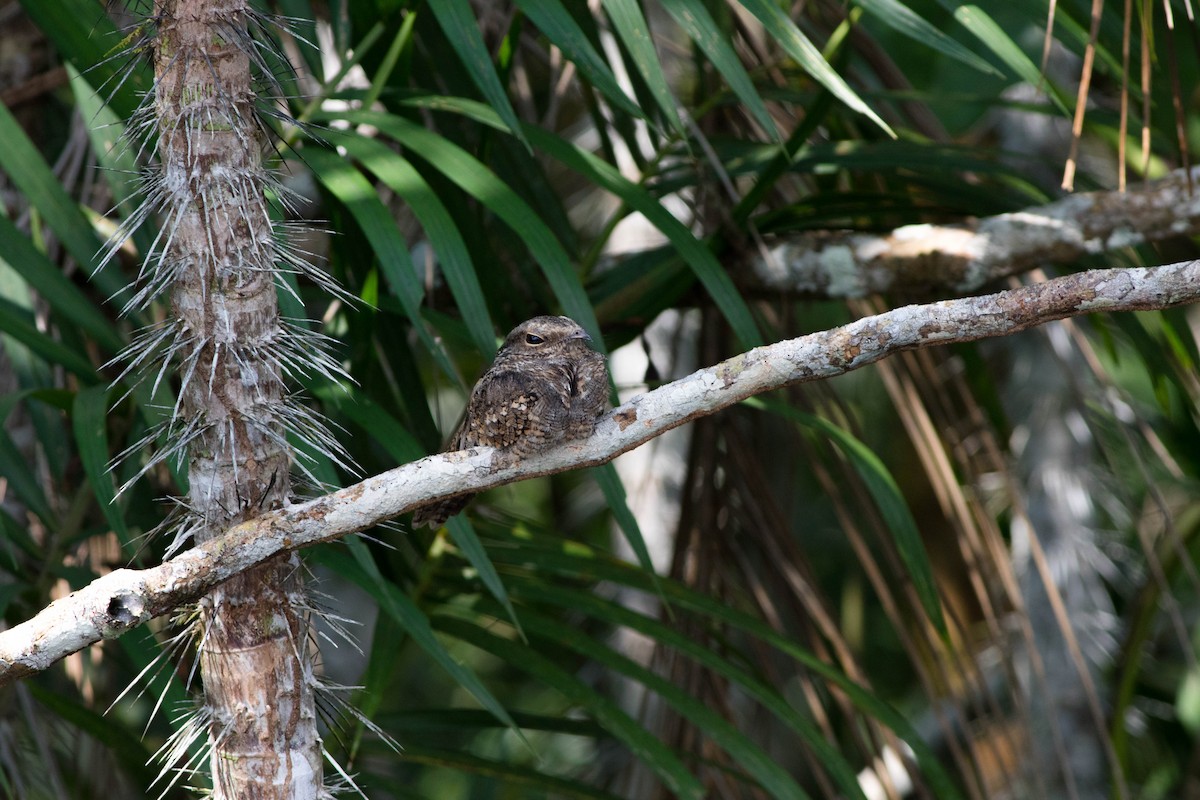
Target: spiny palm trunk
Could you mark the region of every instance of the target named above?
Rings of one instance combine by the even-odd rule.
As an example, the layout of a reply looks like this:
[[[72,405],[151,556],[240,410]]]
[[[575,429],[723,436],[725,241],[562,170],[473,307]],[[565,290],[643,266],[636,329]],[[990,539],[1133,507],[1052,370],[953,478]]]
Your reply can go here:
[[[278,255],[264,193],[268,178],[261,162],[262,143],[255,115],[247,3],[242,0],[161,0],[156,6],[158,33],[155,47],[156,101],[167,248],[165,256],[178,270],[170,300],[181,326],[176,341],[183,383],[174,428],[190,436],[188,504],[197,541],[209,539],[231,525],[282,505],[290,492],[290,453],[281,419],[287,399],[277,359],[271,357],[282,337],[273,272]],[[201,602],[200,660],[211,749],[210,761],[216,798],[316,798],[322,791],[322,762],[314,710],[312,659],[309,654],[297,558],[284,556],[222,585]]]

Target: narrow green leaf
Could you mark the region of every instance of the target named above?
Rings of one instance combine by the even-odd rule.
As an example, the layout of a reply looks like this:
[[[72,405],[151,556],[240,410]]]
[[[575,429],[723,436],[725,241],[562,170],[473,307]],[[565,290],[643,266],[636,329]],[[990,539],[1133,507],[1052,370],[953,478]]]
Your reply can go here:
[[[621,800],[617,796],[591,787],[574,778],[560,778],[526,767],[503,761],[482,758],[460,750],[435,749],[406,743],[399,757],[402,762],[422,764],[476,775],[486,780],[489,792],[498,797],[552,797],[558,800]]]
[[[952,13],[955,19],[967,29],[1022,80],[1032,86],[1044,86],[1050,89],[1047,93],[1052,101],[1064,113],[1069,113],[1067,106],[1058,92],[1041,73],[1039,67],[1028,57],[1020,46],[993,18],[977,5],[956,3],[951,0],[940,0],[942,6]]]
[[[600,596],[589,590],[579,590],[550,583],[525,582],[520,585],[519,595],[522,599],[529,598],[553,607],[574,609],[610,626],[630,628],[661,644],[667,645],[734,684],[798,734],[838,783],[844,796],[863,799],[863,795],[854,768],[826,738],[810,719],[795,710],[786,697],[720,653],[655,619]]]
[[[524,634],[516,612],[512,605],[508,594],[492,561],[469,520],[462,513],[448,520],[447,527],[453,540],[466,558],[479,574],[480,579],[488,590],[504,609],[505,613],[523,638]]]
[[[139,59],[132,59],[132,54],[122,57],[125,47],[138,38],[139,30],[134,30],[128,38],[119,32],[102,5],[90,0],[20,0],[25,12],[54,43],[59,54],[73,63],[104,95],[120,116],[128,118],[139,105],[139,99],[149,90],[151,81],[150,68]],[[147,20],[142,24],[148,26],[152,23]]]
[[[4,544],[4,549],[7,557],[5,566],[14,576],[21,565],[14,547],[18,548],[28,557],[40,562],[44,557],[44,548],[34,541],[28,530],[14,519],[7,510],[0,508],[0,539]],[[9,584],[19,590],[23,587],[19,583],[14,582]],[[23,580],[27,579],[28,575],[19,575]]]
[[[117,352],[124,342],[113,325],[80,290],[64,276],[61,270],[36,248],[30,240],[7,218],[0,216],[0,258],[27,282],[29,286],[51,305],[64,324],[71,324],[85,331],[110,352]]]
[[[473,671],[456,661],[434,635],[429,619],[411,598],[383,577],[363,541],[348,536],[344,541],[350,557],[342,549],[328,548],[321,551],[320,560],[340,573],[371,594],[379,604],[381,610],[393,618],[424,651],[502,723],[524,738],[507,711],[482,683]],[[384,642],[375,646],[387,646]]]
[[[750,311],[729,276],[708,247],[700,241],[681,223],[647,190],[623,177],[616,168],[589,152],[535,126],[526,126],[525,131],[531,143],[566,166],[616,195],[631,208],[641,213],[665,235],[709,292],[733,329],[743,347],[748,349],[763,344]],[[478,102],[456,98],[440,97],[415,99],[411,104],[464,114],[485,124],[499,127],[499,120],[491,110]]]
[[[364,393],[348,394],[339,387],[326,385],[309,390],[325,404],[334,408],[359,425],[399,463],[414,461],[427,455],[426,451],[400,422]]]
[[[379,66],[373,73],[371,85],[363,101],[364,107],[372,107],[378,100],[383,91],[388,85],[402,53],[409,49],[412,42],[413,30],[418,17],[418,13],[408,13],[404,18]],[[356,46],[354,54],[357,57],[361,48]]]
[[[0,167],[21,190],[77,262],[91,275],[98,264],[96,256],[101,247],[101,242],[77,203],[70,198],[36,148],[7,108],[0,104],[0,140],[5,143],[0,149]]]
[[[749,112],[770,137],[779,139],[779,132],[775,124],[731,44],[728,35],[716,23],[702,0],[663,0],[662,6],[704,53],[725,79],[730,88],[746,107]]]
[[[87,123],[87,132],[95,154],[111,191],[126,215],[136,204],[134,200],[138,169],[134,148],[121,143],[126,133],[124,123],[110,107],[105,104],[97,92],[73,66],[68,65],[67,69],[73,94],[81,116]]]
[[[542,0],[516,0],[518,7],[567,58],[576,65],[581,75],[617,107],[633,117],[644,118],[644,112],[622,90],[607,64],[596,51],[584,32],[562,3],[547,3]]]
[[[894,131],[867,105],[829,64],[821,53],[803,33],[787,14],[773,0],[741,0],[742,5],[752,12],[763,24],[765,29],[804,70],[850,108],[866,116],[890,136],[895,137]]]
[[[862,442],[843,429],[820,417],[796,410],[782,403],[756,398],[750,405],[765,408],[777,414],[823,434],[836,444],[862,479],[893,536],[899,553],[927,616],[942,636],[947,637],[948,633],[931,565],[916,523],[898,486],[883,462]]]
[[[725,601],[713,598],[670,579],[647,574],[644,570],[579,544],[548,538],[544,543],[527,541],[519,551],[494,550],[493,559],[499,563],[515,563],[543,574],[561,574],[573,580],[585,575],[591,581],[607,581],[646,592],[661,592],[673,608],[695,613],[753,636],[770,645],[843,691],[856,707],[897,733],[911,748],[934,797],[944,800],[958,800],[962,796],[936,756],[905,717],[887,703],[787,636],[777,632],[761,620],[736,609]]]
[[[472,79],[492,108],[496,110],[512,134],[525,143],[524,137],[520,130],[518,118],[500,81],[480,32],[474,12],[468,0],[438,0],[425,6],[433,13],[451,45],[466,68]]]
[[[671,127],[681,139],[687,136],[686,128],[677,108],[677,101],[669,86],[659,57],[655,49],[650,29],[639,5],[635,0],[602,0],[602,4],[616,32],[633,60],[642,79],[655,99]]]
[[[0,427],[0,475],[4,476],[7,483],[7,487],[15,493],[29,510],[39,517],[44,525],[51,528],[57,528],[57,520],[32,468],[31,460],[19,450],[6,430]]]
[[[531,634],[538,634],[559,645],[567,647],[641,684],[659,696],[678,713],[702,730],[708,738],[725,750],[738,765],[765,790],[767,796],[781,800],[803,800],[809,796],[782,767],[745,734],[740,731],[702,699],[691,696],[669,679],[623,655],[609,645],[577,627],[568,625],[527,608],[522,615]]]
[[[700,241],[644,188],[623,177],[616,168],[596,156],[549,133],[530,126],[526,132],[536,147],[619,197],[632,208],[642,214],[665,235],[704,286],[733,329],[742,347],[747,349],[760,345],[762,341],[750,311],[728,274],[706,244]]]
[[[1157,315],[1143,314],[1136,315],[1136,319],[1140,322],[1152,333],[1157,332],[1166,343],[1168,352],[1173,356],[1183,374],[1191,376],[1196,370],[1196,362],[1189,348],[1195,346],[1195,340],[1188,333],[1188,321],[1184,319],[1173,319],[1173,315],[1161,312]]]
[[[601,726],[628,747],[634,755],[656,773],[670,791],[681,797],[699,799],[705,796],[704,787],[687,769],[674,753],[610,700],[599,694],[587,684],[528,646],[493,634],[468,621],[437,614],[432,620],[439,630],[493,654],[560,692],[569,700],[590,712]]]
[[[359,171],[341,157],[331,151],[318,148],[310,148],[305,151],[305,160],[312,170],[313,176],[348,209],[369,241],[388,280],[393,294],[398,298],[412,322],[419,322],[419,305],[423,298],[423,287],[414,272],[407,244],[390,213],[380,200],[374,188]]]
[[[153,755],[137,735],[127,725],[117,724],[83,705],[82,699],[44,688],[35,681],[28,681],[25,685],[39,704],[73,727],[86,734],[106,748],[120,765],[121,773],[130,780],[138,782],[141,786],[151,786],[158,770],[149,765],[154,761]]]
[[[442,370],[454,382],[458,381],[457,372],[444,348],[431,334],[419,312],[424,292],[413,266],[407,244],[391,214],[379,198],[374,188],[358,170],[334,153],[320,148],[306,148],[304,157],[316,178],[347,208],[371,244],[392,293],[400,302],[418,337]]]
[[[989,63],[975,54],[917,14],[911,7],[896,0],[855,0],[856,4],[863,8],[885,25],[905,36],[930,47],[959,62],[985,74],[1002,77],[1002,73]]]
[[[613,464],[609,463],[591,470],[606,499],[610,510],[642,567],[651,574],[656,574],[645,540],[636,518],[628,507],[626,493]]]
[[[428,707],[390,712],[380,715],[381,724],[386,723],[387,729],[419,735],[499,728],[499,724],[491,715],[476,709],[440,707]],[[590,720],[551,714],[542,714],[513,711],[512,717],[522,729],[559,733],[592,738],[600,738],[605,736],[604,730]]]
[[[581,281],[566,252],[550,230],[532,209],[485,165],[453,143],[404,118],[382,112],[354,111],[328,116],[373,126],[419,155],[505,222],[524,242],[541,268],[546,279],[564,311],[590,333],[598,347],[603,347],[599,326]]]
[[[76,393],[72,411],[72,424],[76,445],[83,467],[101,510],[124,547],[130,545],[130,536],[122,510],[115,502],[115,490],[111,474],[108,468],[109,450],[107,431],[107,388],[97,385],[82,389]]]
[[[115,199],[115,204],[123,219],[129,219],[145,199],[139,184],[139,166],[135,157],[135,149],[125,137],[125,124],[74,67],[68,65],[71,86],[82,118],[87,121],[87,132],[101,172]],[[148,221],[133,232],[133,239],[138,252],[144,254],[151,252],[154,240],[154,222]]]
[[[50,364],[60,365],[74,374],[86,383],[93,383],[97,379],[96,370],[83,354],[57,341],[38,329],[31,315],[23,309],[4,299],[0,299],[0,331],[24,345],[32,352]]]
[[[479,352],[490,358],[496,351],[495,330],[472,259],[456,223],[435,192],[407,159],[391,150],[381,142],[351,133],[331,130],[321,134],[331,142],[340,146],[404,200],[421,223],[431,245],[438,256],[440,266],[463,319]]]

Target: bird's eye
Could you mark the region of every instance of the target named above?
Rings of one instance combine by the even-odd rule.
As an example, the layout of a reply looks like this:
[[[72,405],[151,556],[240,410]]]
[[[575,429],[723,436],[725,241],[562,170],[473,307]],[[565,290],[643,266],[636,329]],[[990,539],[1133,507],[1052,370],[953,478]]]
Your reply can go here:
[[[536,334],[528,333],[525,337],[525,342],[530,345],[539,345],[544,343],[544,339]]]

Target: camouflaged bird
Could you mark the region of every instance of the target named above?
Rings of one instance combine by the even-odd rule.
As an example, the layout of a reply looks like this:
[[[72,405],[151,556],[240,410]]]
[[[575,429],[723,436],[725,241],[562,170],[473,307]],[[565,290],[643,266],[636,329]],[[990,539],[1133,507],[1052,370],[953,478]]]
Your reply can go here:
[[[490,369],[477,381],[467,405],[465,417],[448,444],[447,452],[485,445],[498,448],[510,463],[564,441],[586,438],[594,431],[598,417],[608,408],[608,384],[605,357],[589,347],[590,337],[577,323],[565,316],[538,316],[519,325],[508,334]],[[469,494],[446,499],[415,510],[412,526],[428,525],[436,528],[465,507],[473,495]]]

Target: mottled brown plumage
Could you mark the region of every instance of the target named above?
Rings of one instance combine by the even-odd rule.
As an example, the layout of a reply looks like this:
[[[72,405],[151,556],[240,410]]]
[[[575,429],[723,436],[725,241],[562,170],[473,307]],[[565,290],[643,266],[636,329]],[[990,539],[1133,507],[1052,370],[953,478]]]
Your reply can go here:
[[[589,347],[590,336],[575,322],[564,316],[538,316],[511,330],[488,371],[479,380],[472,391],[463,421],[451,439],[448,452],[483,445],[499,448],[504,459],[512,462],[562,442],[591,436],[599,416],[608,408],[608,385],[605,358]],[[444,500],[416,510],[412,525],[437,527],[464,508],[473,495],[468,494]]]

